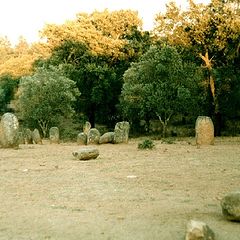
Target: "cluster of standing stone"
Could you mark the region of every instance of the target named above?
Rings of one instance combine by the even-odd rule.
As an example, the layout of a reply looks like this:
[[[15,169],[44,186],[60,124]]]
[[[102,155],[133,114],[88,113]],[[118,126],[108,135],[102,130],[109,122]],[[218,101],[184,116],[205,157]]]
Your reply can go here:
[[[128,122],[122,121],[124,122],[119,122],[115,125],[114,132],[107,132],[102,135],[100,134],[99,130],[95,128],[91,128],[91,124],[88,122],[85,123],[83,127],[83,131],[77,135],[77,141],[78,145],[86,145],[97,144],[116,143],[114,144],[123,143],[128,143],[129,135],[130,124]]]

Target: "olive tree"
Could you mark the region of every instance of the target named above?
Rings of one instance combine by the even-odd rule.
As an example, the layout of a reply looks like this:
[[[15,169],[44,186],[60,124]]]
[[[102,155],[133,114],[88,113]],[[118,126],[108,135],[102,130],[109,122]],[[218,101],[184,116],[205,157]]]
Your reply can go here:
[[[50,124],[54,124],[58,123],[61,117],[67,117],[71,116],[74,112],[72,106],[75,101],[77,96],[80,94],[75,85],[75,82],[69,79],[62,75],[61,71],[55,68],[51,67],[48,69],[40,68],[31,76],[22,77],[20,81],[17,95],[16,108],[20,119],[24,121],[27,124],[31,125],[34,123],[38,125],[42,131],[44,137],[45,137]]]

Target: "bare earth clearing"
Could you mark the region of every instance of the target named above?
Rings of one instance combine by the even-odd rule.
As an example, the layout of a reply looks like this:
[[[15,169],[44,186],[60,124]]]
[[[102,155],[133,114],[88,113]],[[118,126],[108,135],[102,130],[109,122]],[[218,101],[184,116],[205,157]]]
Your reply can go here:
[[[155,141],[156,146],[155,150],[137,150],[139,139],[131,139],[129,144],[114,145],[110,144],[95,146],[100,150],[100,155],[96,160],[86,161],[76,161],[72,155],[73,151],[77,150],[81,147],[72,143],[55,145],[51,145],[46,142],[42,145],[21,145],[19,150],[9,149],[0,149],[0,239],[29,240],[39,240],[43,239],[60,240],[99,239],[143,240],[183,240],[187,222],[192,219],[206,222],[215,231],[217,240],[240,240],[240,223],[229,222],[224,219],[221,213],[220,200],[226,193],[240,189],[240,138],[222,138],[216,140],[215,146],[204,146],[199,149],[185,140],[176,142],[176,144],[163,144],[159,141]]]

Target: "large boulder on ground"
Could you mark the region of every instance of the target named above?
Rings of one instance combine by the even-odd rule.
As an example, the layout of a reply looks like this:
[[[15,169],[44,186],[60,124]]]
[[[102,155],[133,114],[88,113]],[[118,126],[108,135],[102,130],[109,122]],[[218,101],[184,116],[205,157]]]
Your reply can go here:
[[[240,223],[240,191],[236,191],[238,192],[232,192],[227,194],[221,201],[222,212],[223,214],[226,218],[227,219],[231,221],[239,221]]]
[[[90,129],[87,135],[87,144],[99,144],[100,134],[100,132],[95,128],[91,128],[93,129]]]
[[[7,148],[15,148],[19,146],[18,135],[19,129],[19,125],[17,117],[14,114],[10,113],[6,113],[2,116],[0,124],[0,143],[2,147]]]
[[[196,121],[195,129],[196,135],[196,144],[199,145],[213,145],[214,143],[214,126],[212,121],[210,117],[204,116],[199,116]]]
[[[87,135],[83,132],[82,132],[78,134],[77,137],[77,144],[80,145],[86,145],[87,143]]]
[[[99,144],[112,143],[113,143],[114,139],[114,132],[108,132],[104,134],[100,137],[99,142]]]
[[[41,137],[38,129],[34,129],[34,131],[32,133],[33,142],[36,144],[42,144],[42,138]]]
[[[95,148],[91,148],[87,147],[85,148],[83,148],[77,151],[75,151],[72,153],[74,157],[78,160],[85,160],[96,159],[99,155],[99,150]]]
[[[192,220],[187,224],[187,230],[185,240],[214,240],[215,238],[215,236],[213,232],[206,223],[198,221]]]
[[[124,122],[119,122],[115,125],[114,134],[114,143],[128,143],[129,133],[130,126],[129,122],[123,121]]]
[[[51,127],[49,131],[49,135],[50,143],[54,143],[58,144],[60,141],[60,136],[58,127]]]
[[[91,128],[91,123],[87,121],[86,121],[83,127],[83,132],[84,134],[85,132],[86,136]]]

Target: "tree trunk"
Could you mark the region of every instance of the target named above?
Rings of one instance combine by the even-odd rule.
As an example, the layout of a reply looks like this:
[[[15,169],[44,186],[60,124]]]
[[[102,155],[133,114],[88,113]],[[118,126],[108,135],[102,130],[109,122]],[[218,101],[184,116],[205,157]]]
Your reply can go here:
[[[40,127],[43,134],[43,136],[45,139],[47,135],[48,125],[48,121],[40,120],[38,120],[38,123]]]
[[[219,105],[218,100],[216,94],[215,84],[215,80],[212,73],[212,59],[213,58],[209,59],[208,51],[207,50],[204,57],[201,53],[200,56],[203,61],[204,61],[205,65],[205,66],[208,70],[209,76],[209,84],[212,97],[213,101],[213,105],[214,109],[213,116],[215,120],[215,134],[216,136],[220,136],[221,134],[221,114],[219,111]]]
[[[169,115],[167,118],[166,115],[164,120],[163,121],[160,115],[158,114],[157,113],[158,119],[159,117],[160,123],[161,123],[163,128],[162,135],[163,138],[166,138],[167,134],[167,126],[170,119],[172,115],[173,114],[169,114]]]

